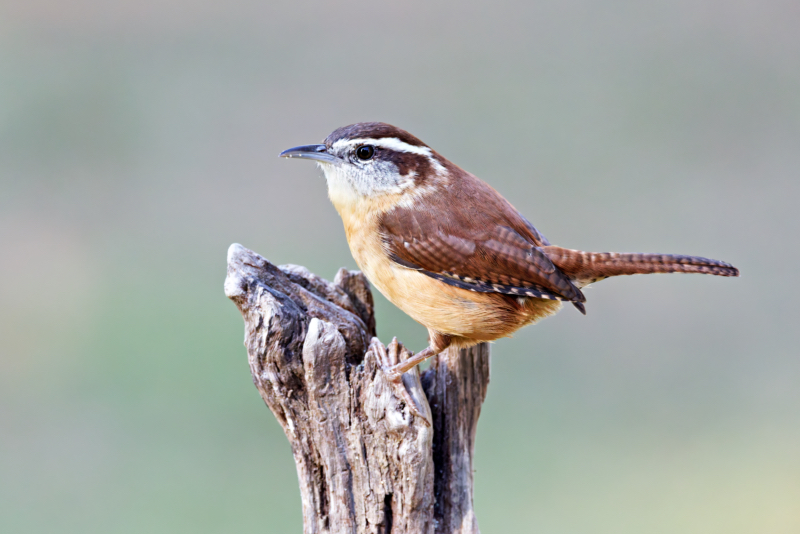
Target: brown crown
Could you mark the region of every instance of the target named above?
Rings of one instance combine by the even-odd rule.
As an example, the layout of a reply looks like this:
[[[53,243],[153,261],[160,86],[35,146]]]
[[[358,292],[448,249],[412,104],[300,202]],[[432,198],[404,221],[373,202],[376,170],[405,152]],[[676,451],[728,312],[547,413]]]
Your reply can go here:
[[[405,143],[415,146],[425,147],[428,146],[419,139],[406,131],[389,124],[378,122],[365,122],[353,124],[339,128],[332,132],[325,140],[325,144],[329,147],[334,143],[342,139],[372,138],[376,139],[385,138],[396,138]]]

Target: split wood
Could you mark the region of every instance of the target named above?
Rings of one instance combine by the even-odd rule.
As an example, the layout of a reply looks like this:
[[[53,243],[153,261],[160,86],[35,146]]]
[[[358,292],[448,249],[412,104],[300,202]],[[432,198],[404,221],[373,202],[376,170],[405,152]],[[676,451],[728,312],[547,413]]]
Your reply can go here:
[[[429,369],[420,375],[417,368],[405,374],[401,384],[389,383],[381,369],[411,356],[395,338],[387,347],[376,338],[372,295],[367,280],[360,272],[341,269],[331,283],[294,264],[276,267],[262,257],[236,243],[229,248],[225,293],[240,309],[245,323],[245,343],[254,383],[289,439],[298,471],[305,534],[340,533],[474,534],[479,532],[473,508],[473,451],[477,423],[489,380],[489,348],[486,344],[459,351],[451,348],[434,359]]]

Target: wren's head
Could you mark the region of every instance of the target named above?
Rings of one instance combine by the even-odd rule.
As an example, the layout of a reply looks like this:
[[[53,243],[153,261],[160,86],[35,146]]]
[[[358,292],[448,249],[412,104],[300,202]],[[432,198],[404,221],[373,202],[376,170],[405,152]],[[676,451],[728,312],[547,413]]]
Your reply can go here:
[[[448,179],[447,161],[414,136],[403,130],[385,123],[370,122],[354,124],[337,129],[325,139],[324,144],[299,146],[283,151],[281,157],[311,159],[317,161],[325,174],[331,199],[338,208],[352,205],[364,200],[369,200],[386,195],[397,196],[397,201],[402,204],[433,190]]]

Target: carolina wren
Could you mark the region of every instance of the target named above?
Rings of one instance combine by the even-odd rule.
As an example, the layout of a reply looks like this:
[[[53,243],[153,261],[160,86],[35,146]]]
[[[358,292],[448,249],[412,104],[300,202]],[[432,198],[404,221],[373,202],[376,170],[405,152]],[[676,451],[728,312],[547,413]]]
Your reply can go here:
[[[475,176],[453,164],[413,135],[389,124],[374,122],[353,124],[333,131],[322,144],[299,146],[280,153],[283,157],[315,160],[324,171],[330,199],[341,216],[352,255],[369,280],[389,300],[429,330],[429,347],[386,371],[393,382],[417,364],[451,346],[466,347],[508,336],[523,326],[558,312],[565,300],[585,314],[583,286],[612,276],[651,273],[684,272],[738,277],[739,271],[728,263],[699,257],[665,254],[583,252],[554,246],[498,192]]]

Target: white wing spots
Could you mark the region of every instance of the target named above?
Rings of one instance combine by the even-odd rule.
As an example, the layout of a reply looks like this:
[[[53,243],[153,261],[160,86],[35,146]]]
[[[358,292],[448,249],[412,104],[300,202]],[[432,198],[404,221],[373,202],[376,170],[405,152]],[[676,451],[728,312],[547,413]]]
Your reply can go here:
[[[488,293],[498,293],[516,297],[519,302],[523,302],[526,297],[558,301],[566,300],[566,299],[546,291],[530,288],[512,286],[476,280],[450,272],[433,273],[429,271],[421,270],[422,273],[447,284],[453,286],[473,292]],[[474,280],[471,284],[467,280]]]

